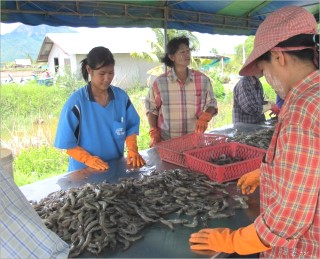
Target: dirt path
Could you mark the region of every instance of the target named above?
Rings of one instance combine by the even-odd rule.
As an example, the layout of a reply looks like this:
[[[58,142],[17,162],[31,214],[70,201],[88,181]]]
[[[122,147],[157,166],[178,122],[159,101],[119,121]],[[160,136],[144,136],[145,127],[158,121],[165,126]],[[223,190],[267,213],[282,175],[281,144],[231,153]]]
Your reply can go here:
[[[34,71],[19,71],[5,70],[1,70],[1,78],[8,78],[9,73],[13,78],[20,77],[31,77],[33,75]]]

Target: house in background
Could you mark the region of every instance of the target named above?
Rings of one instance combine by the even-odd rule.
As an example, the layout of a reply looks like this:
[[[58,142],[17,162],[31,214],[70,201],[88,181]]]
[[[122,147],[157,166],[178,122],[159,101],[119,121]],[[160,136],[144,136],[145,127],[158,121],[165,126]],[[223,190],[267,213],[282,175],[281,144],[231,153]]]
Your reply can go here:
[[[109,35],[111,34],[102,35],[83,33],[48,33],[43,42],[37,60],[39,62],[47,62],[49,73],[53,76],[58,75],[70,70],[72,74],[74,74],[80,79],[82,78],[81,71],[81,66],[80,62],[84,59],[91,49],[98,46],[103,46],[108,48],[113,53],[115,61],[115,77],[113,81],[113,84],[125,89],[134,86],[138,83],[144,85],[153,80],[147,72],[148,71],[161,63],[151,62],[138,58],[133,58],[129,53],[138,52],[146,52],[151,51],[150,44],[148,44],[146,39],[137,35],[134,37],[124,37],[127,35]]]
[[[31,67],[31,63],[32,64],[30,59],[15,59],[15,68],[22,67]]]

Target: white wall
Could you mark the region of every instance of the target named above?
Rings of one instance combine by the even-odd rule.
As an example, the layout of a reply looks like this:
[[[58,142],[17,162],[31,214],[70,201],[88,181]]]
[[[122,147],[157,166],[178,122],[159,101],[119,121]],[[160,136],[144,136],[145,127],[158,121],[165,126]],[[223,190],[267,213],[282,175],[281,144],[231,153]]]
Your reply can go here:
[[[52,75],[56,75],[54,61],[55,58],[58,58],[59,64],[59,69],[58,73],[63,74],[65,70],[65,59],[70,59],[70,56],[62,51],[56,44],[54,44],[48,57],[48,69],[50,74]],[[71,60],[70,61],[71,63]]]
[[[113,84],[122,88],[126,89],[137,85],[137,83],[141,83],[143,85],[147,85],[147,81],[149,77],[147,73],[148,70],[160,64],[148,62],[142,59],[136,59],[131,57],[129,53],[114,53],[115,65],[115,77],[112,83]],[[87,56],[85,55],[76,55],[75,62],[77,64],[77,68],[73,71],[79,76],[79,79],[82,78],[80,62]]]

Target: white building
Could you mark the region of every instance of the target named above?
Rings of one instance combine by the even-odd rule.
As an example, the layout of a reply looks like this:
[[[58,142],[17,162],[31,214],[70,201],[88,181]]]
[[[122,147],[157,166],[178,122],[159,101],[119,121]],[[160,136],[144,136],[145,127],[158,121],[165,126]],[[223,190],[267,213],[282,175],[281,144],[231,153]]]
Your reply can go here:
[[[26,67],[31,66],[31,60],[29,59],[15,59],[15,66],[18,67]]]
[[[113,84],[124,88],[128,88],[137,85],[137,83],[141,83],[143,85],[147,85],[147,81],[150,81],[150,76],[146,71],[159,65],[160,63],[151,62],[141,59],[132,57],[129,53],[138,52],[146,52],[151,51],[150,44],[148,44],[146,39],[137,35],[135,37],[123,35],[115,35],[105,34],[107,35],[84,33],[49,33],[46,36],[42,44],[38,57],[38,62],[47,62],[49,71],[52,76],[59,74],[63,74],[67,67],[71,70],[71,73],[76,74],[79,79],[81,78],[81,66],[80,62],[84,59],[91,49],[98,46],[108,47],[113,54],[115,61],[115,76]]]

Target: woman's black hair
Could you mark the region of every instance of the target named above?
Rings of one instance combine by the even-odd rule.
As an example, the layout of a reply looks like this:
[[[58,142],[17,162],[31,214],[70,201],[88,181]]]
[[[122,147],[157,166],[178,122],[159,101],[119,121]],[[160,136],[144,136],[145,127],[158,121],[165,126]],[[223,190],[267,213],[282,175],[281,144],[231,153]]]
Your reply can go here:
[[[310,34],[301,34],[292,37],[278,44],[276,47],[299,47],[301,46],[312,47],[316,46],[316,50],[319,57],[319,36],[317,33],[316,35]],[[306,49],[291,51],[284,51],[289,54],[297,57],[302,60],[309,60],[313,61],[315,57],[315,53],[314,49],[309,48],[311,49]],[[263,61],[261,60],[270,61],[271,59],[271,51],[268,51],[257,59],[257,61]]]
[[[114,65],[115,61],[113,55],[109,49],[101,46],[92,49],[88,54],[86,58],[81,61],[81,70],[83,77],[83,78],[87,83],[89,76],[86,67],[87,64],[91,69],[96,70],[100,69],[102,67],[109,65]]]
[[[184,36],[180,36],[182,37],[177,37],[170,40],[167,45],[166,48],[166,52],[164,57],[162,59],[161,57],[161,62],[165,64],[166,66],[173,67],[174,63],[173,62],[169,57],[169,55],[171,55],[175,54],[178,50],[180,45],[183,44],[187,45],[189,48],[189,38],[188,38]]]

